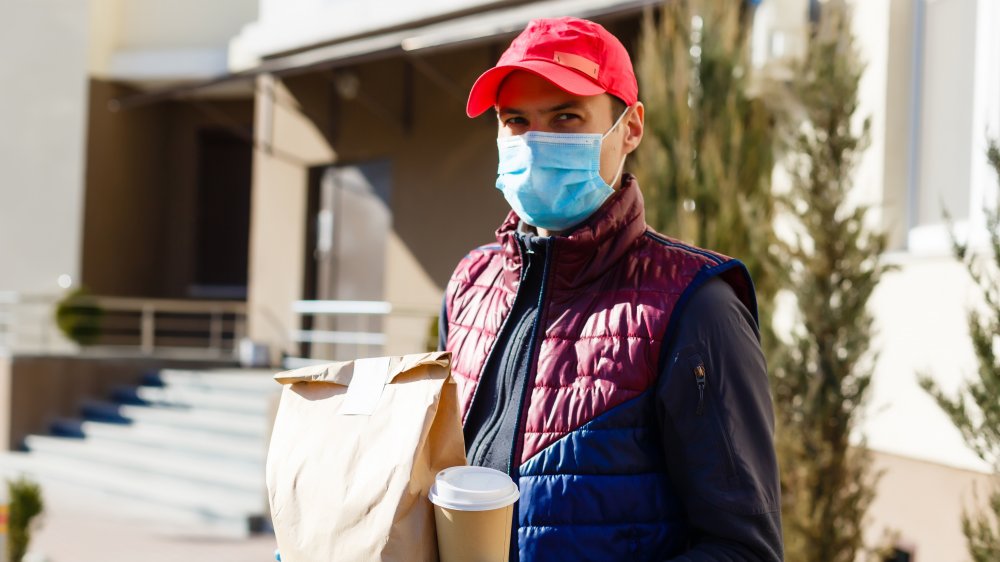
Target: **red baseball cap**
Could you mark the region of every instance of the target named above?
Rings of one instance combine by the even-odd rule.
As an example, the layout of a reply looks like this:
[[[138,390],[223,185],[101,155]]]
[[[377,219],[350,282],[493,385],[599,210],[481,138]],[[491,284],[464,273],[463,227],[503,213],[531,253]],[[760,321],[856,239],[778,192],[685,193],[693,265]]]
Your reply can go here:
[[[482,74],[472,87],[467,104],[467,116],[476,117],[497,103],[497,90],[504,79],[513,71],[522,70],[541,76],[563,90],[576,95],[587,96],[607,93],[616,96],[630,106],[637,102],[638,87],[629,55],[619,40],[599,24],[578,18],[564,17],[532,20],[504,52],[495,66]]]

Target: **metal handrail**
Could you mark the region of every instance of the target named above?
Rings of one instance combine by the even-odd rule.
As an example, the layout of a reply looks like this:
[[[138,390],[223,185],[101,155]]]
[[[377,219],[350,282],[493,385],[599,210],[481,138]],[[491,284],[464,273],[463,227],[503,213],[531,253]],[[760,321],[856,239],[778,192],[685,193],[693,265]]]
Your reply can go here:
[[[292,309],[294,313],[306,315],[389,315],[392,311],[391,303],[383,301],[357,301],[335,300],[301,300],[293,303]]]
[[[118,316],[119,324],[124,326],[117,335],[127,338],[137,338],[138,344],[98,344],[91,347],[101,350],[111,350],[144,355],[164,354],[178,357],[186,354],[199,357],[234,357],[237,353],[237,342],[246,335],[246,303],[233,301],[214,301],[97,296],[77,296],[74,301],[82,306],[96,306],[106,316]],[[28,295],[4,290],[0,295],[0,348],[16,346],[35,351],[50,352],[53,341],[55,311],[60,295]],[[196,324],[207,321],[207,343],[205,337],[174,337],[175,343],[183,341],[183,345],[162,345],[157,342],[164,320],[159,315],[193,317],[187,321]],[[43,306],[43,310],[36,315],[37,330],[16,313],[27,306]],[[25,342],[17,342],[34,332],[41,334],[33,349]],[[137,322],[128,317],[137,314]],[[200,344],[188,345],[196,341]]]
[[[90,296],[92,297],[78,297],[82,300],[90,300],[102,307],[109,310],[122,311],[140,311],[152,308],[159,312],[172,313],[189,313],[193,314],[221,312],[245,315],[247,310],[246,303],[241,301],[216,301],[169,299],[154,299],[127,297]]]
[[[33,307],[40,307],[47,308],[52,307],[59,297],[53,294],[27,293],[6,290],[0,292],[0,351],[11,351],[17,346],[27,347],[26,342],[34,341],[34,350],[39,349],[47,351],[54,341],[52,323],[32,323],[32,329],[25,329],[26,319],[32,316],[29,309]],[[52,318],[47,313],[43,313],[41,317]]]
[[[383,346],[386,342],[385,336],[380,332],[364,332],[313,330],[294,330],[291,334],[293,341],[304,343],[337,344],[357,345],[366,346]]]
[[[288,357],[285,361],[286,369],[325,361],[317,357],[313,345],[349,346],[351,350],[350,357],[354,358],[365,355],[381,354],[389,340],[382,330],[374,331],[372,327],[373,320],[389,317],[433,317],[439,312],[428,308],[400,306],[384,301],[312,300],[301,300],[293,303],[292,312],[302,317],[323,317],[332,318],[355,317],[362,324],[361,328],[353,331],[340,329],[293,329],[289,331],[289,338],[292,343],[309,345],[309,351],[305,357]],[[328,356],[325,360],[334,359]]]
[[[246,335],[246,303],[235,301],[204,301],[165,299],[151,299],[127,297],[110,297],[94,296],[81,298],[81,302],[91,302],[108,313],[136,313],[140,315],[139,335],[141,352],[146,355],[152,355],[159,349],[169,346],[156,346],[157,332],[157,315],[164,314],[195,316],[208,316],[208,346],[202,349],[223,356],[236,356],[236,343]],[[227,314],[233,317],[232,335],[229,346],[225,346],[225,318]]]
[[[355,331],[319,329],[294,329],[289,332],[289,339],[296,344],[305,344],[309,345],[308,357],[291,358],[291,361],[286,360],[286,366],[293,364],[299,359],[315,360],[315,345],[351,346],[355,353],[368,352],[373,348],[381,350],[385,344],[385,335],[380,331],[372,331],[370,318],[384,317],[392,312],[392,305],[384,301],[315,300],[301,300],[293,303],[292,312],[302,317],[323,317],[332,318],[355,317],[364,321],[364,328]]]
[[[0,291],[0,351],[5,350],[11,347],[12,334],[16,316],[14,312],[14,307],[17,303],[19,298],[17,293],[9,291]]]

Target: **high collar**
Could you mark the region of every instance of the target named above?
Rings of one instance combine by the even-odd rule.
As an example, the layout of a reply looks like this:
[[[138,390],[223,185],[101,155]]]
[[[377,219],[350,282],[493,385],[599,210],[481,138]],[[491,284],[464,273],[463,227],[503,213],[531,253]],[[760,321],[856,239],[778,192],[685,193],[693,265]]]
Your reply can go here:
[[[549,273],[553,286],[560,288],[572,288],[579,287],[597,278],[617,262],[646,230],[642,195],[635,177],[629,173],[622,177],[622,186],[588,219],[570,231],[559,236],[552,236],[548,238]],[[521,220],[512,210],[496,233],[497,239],[503,248],[505,261],[504,274],[508,286],[516,287],[519,279],[522,262],[521,248],[518,242],[518,226]]]

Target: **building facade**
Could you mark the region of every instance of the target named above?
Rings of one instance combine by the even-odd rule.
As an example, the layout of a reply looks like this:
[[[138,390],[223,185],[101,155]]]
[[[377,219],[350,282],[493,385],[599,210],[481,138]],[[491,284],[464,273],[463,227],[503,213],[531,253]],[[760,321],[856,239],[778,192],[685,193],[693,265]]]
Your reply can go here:
[[[227,298],[246,302],[249,336],[288,356],[302,351],[289,334],[302,327],[292,304],[303,299],[388,301],[396,312],[381,323],[392,354],[421,351],[452,267],[470,248],[489,241],[508,207],[493,185],[496,164],[493,117],[465,118],[463,101],[472,83],[531,17],[567,15],[590,17],[610,27],[633,52],[646,0],[602,0],[367,2],[356,0],[228,0],[219,2],[94,0],[88,4],[51,0],[6,4],[16,17],[1,19],[0,45],[35,45],[26,58],[0,60],[0,74],[19,77],[1,95],[0,122],[14,124],[0,154],[0,262],[24,265],[0,270],[0,290],[55,292],[63,275],[101,295],[184,299]],[[976,370],[964,314],[979,302],[970,279],[951,257],[945,209],[976,251],[985,251],[984,206],[995,205],[995,179],[985,159],[986,139],[1000,137],[1000,7],[994,0],[854,0],[854,30],[867,65],[861,87],[862,113],[872,119],[872,142],[855,175],[857,200],[874,206],[873,221],[890,234],[891,249],[883,258],[896,265],[872,299],[879,353],[869,409],[862,428],[884,474],[869,525],[872,545],[893,530],[914,561],[960,560],[965,556],[959,516],[987,469],[916,382],[919,372],[930,375],[949,391]],[[807,0],[763,0],[756,8],[752,56],[758,72],[779,72],[804,49],[806,28],[822,2]],[[779,169],[774,183],[788,182]]]

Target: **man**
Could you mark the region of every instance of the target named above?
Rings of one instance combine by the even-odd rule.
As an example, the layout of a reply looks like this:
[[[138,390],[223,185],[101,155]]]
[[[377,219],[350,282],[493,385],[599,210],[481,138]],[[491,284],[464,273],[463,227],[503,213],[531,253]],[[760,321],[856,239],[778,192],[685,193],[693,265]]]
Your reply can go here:
[[[491,108],[497,110],[499,162],[497,185],[513,208],[493,244],[474,250],[460,262],[448,286],[442,315],[441,346],[454,354],[453,373],[459,384],[468,461],[510,473],[522,492],[515,517],[511,559],[525,561],[590,560],[763,561],[782,560],[778,476],[773,444],[773,415],[756,321],[756,304],[751,280],[741,262],[658,235],[645,224],[642,199],[635,177],[622,172],[625,159],[642,140],[644,112],[629,56],[619,41],[599,25],[577,18],[534,20],[472,88],[466,111],[471,118]]]

